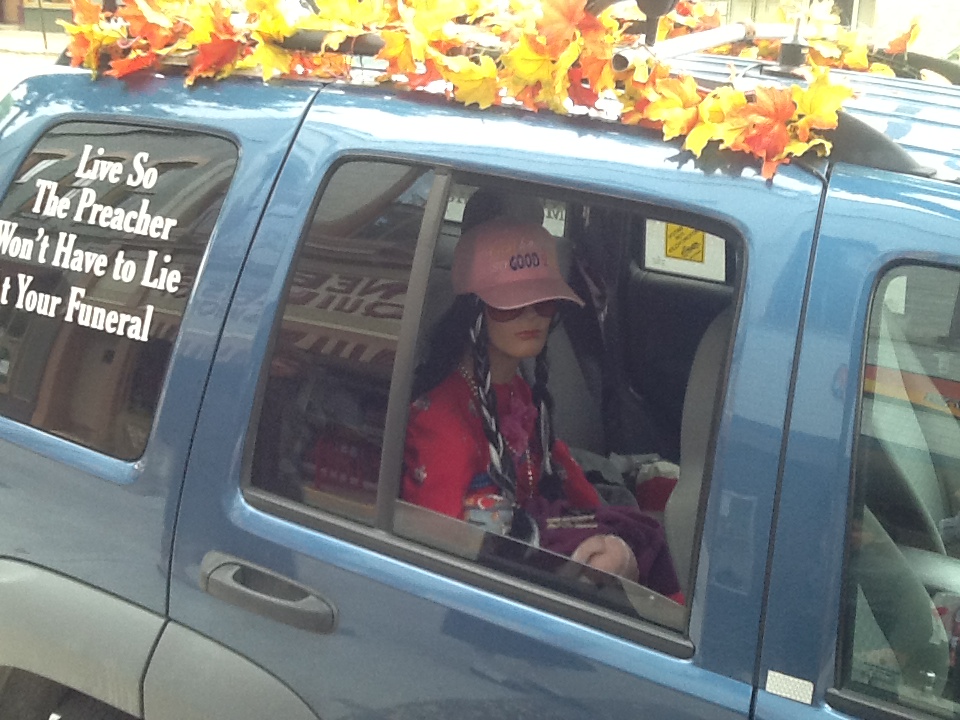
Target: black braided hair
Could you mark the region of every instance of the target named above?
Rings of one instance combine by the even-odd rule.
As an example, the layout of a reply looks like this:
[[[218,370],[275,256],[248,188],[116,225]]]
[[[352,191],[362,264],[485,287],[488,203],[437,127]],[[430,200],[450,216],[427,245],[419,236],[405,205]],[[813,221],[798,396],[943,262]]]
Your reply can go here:
[[[470,330],[475,320],[480,300],[475,294],[457,295],[450,307],[437,321],[430,334],[425,358],[416,368],[412,391],[412,398],[421,397],[437,386],[452,372],[456,370],[470,341]]]
[[[548,388],[549,367],[547,357],[547,349],[545,345],[535,359],[534,372],[534,383],[532,389],[532,400],[538,412],[537,429],[542,452],[542,461],[538,492],[549,501],[560,499],[563,495],[561,478],[554,469],[551,452],[555,439],[552,422],[553,400]]]
[[[506,443],[499,426],[496,395],[493,389],[488,350],[488,336],[483,303],[477,303],[477,310],[469,335],[472,347],[473,377],[478,393],[478,403],[482,426],[488,443],[490,455],[490,464],[489,471],[492,478],[512,499],[516,500],[516,472],[512,458],[508,452]]]

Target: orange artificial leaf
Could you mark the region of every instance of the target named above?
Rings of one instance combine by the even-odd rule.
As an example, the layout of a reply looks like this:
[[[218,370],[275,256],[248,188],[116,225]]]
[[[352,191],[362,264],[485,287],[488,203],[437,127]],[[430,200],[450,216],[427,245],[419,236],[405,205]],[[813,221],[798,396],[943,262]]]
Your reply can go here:
[[[145,53],[111,60],[109,69],[103,74],[114,77],[120,78],[141,70],[153,67],[157,64],[158,56],[153,52]]]
[[[326,79],[349,79],[351,70],[349,56],[337,53],[322,52],[313,54],[309,53],[298,52],[291,55],[291,73],[298,75],[309,75]]]
[[[593,108],[596,104],[599,98],[598,94],[592,90],[589,86],[585,87],[583,83],[584,79],[583,71],[581,67],[574,67],[569,70],[568,75],[569,82],[568,93],[570,99],[574,104],[589,108]]]
[[[701,32],[717,28],[721,26],[723,22],[719,10],[714,9],[713,13],[709,15],[705,14],[699,18],[695,32]]]
[[[151,50],[159,50],[165,47],[173,41],[175,36],[171,29],[172,25],[168,20],[163,23],[154,22],[145,15],[141,7],[146,5],[145,0],[141,0],[141,2],[121,5],[117,11],[117,15],[127,23],[129,36],[144,39]],[[154,11],[150,17],[160,14]]]
[[[739,122],[732,125],[724,137],[722,147],[748,152],[765,161],[781,158],[791,138],[788,126],[796,111],[796,105],[792,98],[791,90],[761,86],[756,88],[756,100],[741,108],[731,115]]]
[[[764,160],[761,171],[761,176],[766,180],[771,181],[773,178],[780,164],[789,164],[790,160],[788,157],[774,159]]]
[[[444,77],[433,58],[427,58],[424,63],[424,73],[407,73],[407,86],[411,89],[419,89],[424,88],[434,82],[444,80]],[[467,60],[461,56],[457,59]]]
[[[790,120],[796,111],[796,106],[792,98],[792,90],[761,86],[755,88],[756,98],[756,108],[758,113],[764,117],[777,122],[786,122]]]
[[[611,62],[613,55],[613,46],[618,39],[602,27],[598,29],[590,29],[581,32],[581,45],[578,63],[582,70],[583,76],[588,82],[591,89],[597,93],[613,88],[615,82]]]
[[[186,79],[186,84],[191,86],[197,78],[208,77],[222,77],[231,72],[235,64],[240,60],[245,47],[245,42],[229,38],[214,38],[209,42],[197,47],[197,54],[192,63]]]
[[[541,87],[539,83],[536,84],[524,87],[520,92],[516,94],[515,99],[520,102],[529,110],[536,112],[540,109],[537,100]]]
[[[537,22],[537,30],[544,38],[548,48],[555,50],[561,45],[565,47],[575,36],[579,26],[585,15],[586,0],[542,0],[542,17]]]
[[[907,31],[890,42],[885,51],[889,54],[894,55],[905,54],[909,47],[913,45],[919,34],[920,28],[918,20],[914,19],[911,23],[910,27]]]
[[[96,25],[99,21],[102,10],[102,6],[88,0],[72,0],[73,23],[77,25]]]
[[[66,49],[67,53],[71,59],[70,63],[72,67],[78,67],[84,64],[85,59],[90,52],[91,43],[88,37],[82,34],[77,34],[72,36],[71,40]]]

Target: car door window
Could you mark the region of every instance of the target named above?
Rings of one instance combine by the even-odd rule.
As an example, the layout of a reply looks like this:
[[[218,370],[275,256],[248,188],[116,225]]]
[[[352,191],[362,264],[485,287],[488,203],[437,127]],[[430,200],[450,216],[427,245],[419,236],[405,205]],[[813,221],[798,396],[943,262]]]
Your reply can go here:
[[[457,176],[443,190],[423,308],[407,307],[405,312],[420,313],[413,372],[398,375],[394,363],[417,243],[436,172],[391,162],[352,160],[339,165],[326,183],[294,264],[263,390],[250,476],[250,489],[295,501],[267,506],[305,524],[328,530],[327,513],[381,529],[446,556],[525,593],[536,602],[554,603],[561,611],[582,613],[586,601],[595,622],[613,610],[621,619],[643,619],[682,633],[686,627],[715,419],[718,413],[725,361],[733,333],[733,307],[742,275],[740,242],[731,230],[703,220],[573,191],[467,175]],[[455,300],[451,274],[453,252],[465,230],[503,215],[542,227],[556,241],[560,270],[586,304],[566,307],[556,318],[547,348],[555,430],[603,510],[578,508],[580,515],[548,519],[547,534],[558,528],[587,536],[606,527],[599,518],[621,512],[633,519],[640,584],[571,560],[576,541],[565,551],[519,539],[426,507],[403,486],[417,467],[382,467],[385,445],[405,442],[398,426],[386,434],[391,381],[406,383],[412,418],[426,403],[422,371],[438,342],[451,357],[463,352],[434,331]],[[683,422],[699,440],[689,444],[686,461],[679,453]],[[531,386],[536,369],[523,368]],[[450,445],[450,454],[470,448]]]
[[[960,271],[923,265],[904,265],[887,271],[877,288],[869,321],[860,415],[860,435],[856,446],[853,514],[850,524],[841,660],[841,688],[898,706],[951,718],[960,712],[956,642],[960,634],[960,412]]]

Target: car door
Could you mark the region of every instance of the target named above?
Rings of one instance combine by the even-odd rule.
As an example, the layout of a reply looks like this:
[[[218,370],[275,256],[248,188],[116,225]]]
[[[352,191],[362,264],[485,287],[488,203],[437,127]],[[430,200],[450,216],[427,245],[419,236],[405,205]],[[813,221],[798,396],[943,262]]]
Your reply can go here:
[[[822,183],[806,170],[785,167],[772,186],[750,169],[717,174],[676,164],[676,148],[646,134],[555,119],[469,111],[371,92],[340,89],[320,94],[291,153],[243,272],[203,400],[180,510],[171,579],[170,616],[173,625],[208,636],[270,672],[321,717],[603,717],[744,718],[750,713],[769,528],[790,368],[805,274]],[[670,329],[701,355],[699,390],[681,403],[697,428],[679,521],[668,525],[683,582],[680,601],[613,577],[585,585],[570,564],[397,498],[414,365],[425,333],[450,297],[448,256],[466,219],[465,199],[484,188],[537,201],[540,221],[577,253],[585,247],[622,248],[609,276],[618,314],[631,315],[650,272],[677,288],[725,297],[726,310],[707,344],[700,337],[712,316]],[[146,677],[146,718],[187,717],[197,709],[160,674]],[[690,236],[707,260],[685,257],[679,241]],[[230,682],[210,667],[201,687]],[[614,373],[624,397],[631,397],[630,379]]]
[[[807,302],[780,493],[760,670],[756,717],[951,717],[956,713],[957,546],[950,529],[957,512],[956,479],[960,433],[957,423],[957,300],[960,283],[960,193],[950,183],[861,168],[839,166],[832,174]]]
[[[0,483],[0,666],[21,668],[100,698],[128,712],[139,712],[142,673],[165,620],[173,526],[201,393],[237,272],[285,153],[314,90],[302,88],[274,97],[270,120],[255,125],[243,120],[257,93],[235,87],[187,92],[178,78],[150,78],[150,92],[139,93],[120,83],[92,83],[87,73],[66,71],[25,81],[0,111],[0,431],[3,465]],[[259,151],[239,157],[248,144]]]

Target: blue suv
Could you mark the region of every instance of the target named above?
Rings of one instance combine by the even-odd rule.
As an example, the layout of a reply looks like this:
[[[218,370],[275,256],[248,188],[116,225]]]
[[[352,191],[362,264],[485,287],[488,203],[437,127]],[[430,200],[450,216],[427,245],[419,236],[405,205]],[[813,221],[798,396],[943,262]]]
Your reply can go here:
[[[336,84],[231,79],[186,90],[180,78],[153,75],[91,83],[86,73],[64,69],[23,82],[0,107],[0,719],[138,717],[148,720],[521,718],[704,718],[953,718],[960,712],[960,520],[960,92],[891,78],[845,77],[859,92],[836,134],[834,154],[785,165],[769,183],[750,162],[707,151],[699,161],[645,129],[506,109],[470,110],[431,96]],[[469,199],[480,191],[541,207],[545,227],[559,240],[564,272],[588,303],[563,317],[550,343],[556,427],[596,483],[662,521],[682,592],[671,598],[615,575],[584,582],[575,562],[406,502],[399,491],[412,380],[428,332],[452,299],[449,267]],[[725,78],[731,60],[697,56],[676,61],[698,78]]]

